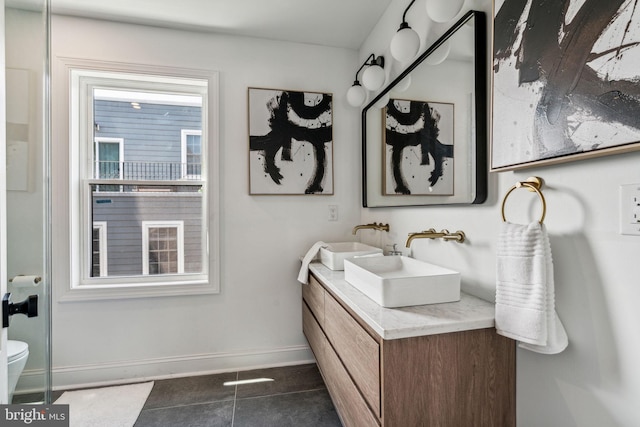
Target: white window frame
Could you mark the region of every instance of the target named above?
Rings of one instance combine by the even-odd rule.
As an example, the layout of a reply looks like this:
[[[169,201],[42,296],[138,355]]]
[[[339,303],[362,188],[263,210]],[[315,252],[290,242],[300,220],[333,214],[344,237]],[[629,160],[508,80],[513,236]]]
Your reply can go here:
[[[175,228],[177,231],[177,274],[184,274],[184,221],[142,221],[142,256],[143,260],[142,265],[143,268],[142,275],[149,275],[149,232],[150,228]]]
[[[108,261],[107,222],[105,221],[93,221],[93,228],[98,230],[99,243],[100,265],[100,269],[99,273],[100,277],[104,277],[108,275]]]
[[[200,130],[181,129],[181,163],[185,166],[181,177],[188,179],[194,179],[196,176],[188,174],[187,153],[187,136],[196,135],[200,136],[200,142],[201,146],[200,148],[201,152],[200,154],[201,160],[203,155],[202,131]],[[201,166],[202,168],[202,161]]]
[[[67,159],[62,149],[53,154],[53,161],[62,167],[54,167],[64,180],[65,175],[62,165],[68,164],[66,179],[69,185],[59,203],[69,201],[68,205],[54,207],[54,219],[66,232],[58,236],[69,236],[68,240],[61,238],[53,242],[54,246],[64,252],[59,261],[70,266],[65,282],[70,284],[59,302],[164,296],[220,293],[220,210],[219,179],[214,174],[219,174],[219,108],[218,104],[219,80],[217,72],[154,66],[136,65],[59,57],[54,65],[56,75],[60,76],[56,90],[68,95],[69,110],[56,112],[55,119],[62,123],[69,123],[68,133],[69,149]],[[178,81],[184,84],[185,94],[199,91],[202,95],[203,120],[202,145],[203,166],[201,183],[207,187],[203,200],[203,214],[205,231],[203,235],[203,274],[164,275],[90,278],[86,271],[90,268],[90,253],[86,249],[90,244],[92,225],[86,223],[87,213],[92,208],[87,179],[93,158],[87,154],[87,137],[93,138],[93,130],[88,129],[88,118],[93,116],[92,107],[87,91],[91,80],[101,76],[106,71],[122,76],[122,85],[130,84],[131,90],[137,90],[148,81],[160,91],[159,87],[169,85]]]

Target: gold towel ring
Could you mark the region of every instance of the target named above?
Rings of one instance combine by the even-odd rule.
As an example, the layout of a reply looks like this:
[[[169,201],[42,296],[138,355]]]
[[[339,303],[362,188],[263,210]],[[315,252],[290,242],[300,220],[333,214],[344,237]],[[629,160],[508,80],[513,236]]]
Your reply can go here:
[[[506,222],[505,211],[505,207],[506,201],[508,197],[515,189],[520,188],[525,188],[529,191],[534,192],[538,195],[541,201],[542,205],[542,213],[538,223],[542,224],[546,214],[546,202],[544,197],[540,189],[542,185],[542,180],[538,177],[530,177],[525,181],[518,182],[508,190],[503,199],[501,209],[501,213],[503,222]]]

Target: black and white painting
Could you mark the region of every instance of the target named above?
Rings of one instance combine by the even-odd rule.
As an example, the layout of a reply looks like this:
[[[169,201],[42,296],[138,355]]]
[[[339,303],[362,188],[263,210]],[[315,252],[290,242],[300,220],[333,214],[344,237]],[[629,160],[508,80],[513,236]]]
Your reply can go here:
[[[254,88],[248,88],[250,151],[250,194],[333,194],[332,135],[332,95],[327,93],[307,92]]]
[[[551,163],[624,151],[640,148],[640,36],[640,0],[496,0],[494,9],[493,122],[492,169],[525,167],[540,162]]]
[[[384,134],[383,177],[383,194],[388,195],[454,195],[454,104],[396,99],[390,99],[383,111]]]

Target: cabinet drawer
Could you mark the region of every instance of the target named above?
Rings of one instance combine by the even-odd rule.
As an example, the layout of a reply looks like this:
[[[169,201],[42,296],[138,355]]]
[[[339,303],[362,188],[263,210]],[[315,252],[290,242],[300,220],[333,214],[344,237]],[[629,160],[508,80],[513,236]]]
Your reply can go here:
[[[306,304],[303,301],[303,332],[313,352],[317,362],[321,369],[325,363],[324,355],[326,343],[326,338],[313,315]]]
[[[379,343],[370,336],[346,310],[330,295],[326,292],[325,299],[325,321],[324,328],[326,335],[348,372],[376,415],[380,417],[380,350]]]
[[[308,284],[303,286],[302,294],[304,299],[307,303],[311,311],[317,319],[320,326],[324,326],[324,317],[325,291],[316,278],[310,275]]]
[[[346,427],[375,427],[379,426],[379,422],[372,413],[346,371],[340,360],[330,345],[326,345],[324,360],[324,368],[322,371],[325,378],[327,387],[340,416],[341,420]]]

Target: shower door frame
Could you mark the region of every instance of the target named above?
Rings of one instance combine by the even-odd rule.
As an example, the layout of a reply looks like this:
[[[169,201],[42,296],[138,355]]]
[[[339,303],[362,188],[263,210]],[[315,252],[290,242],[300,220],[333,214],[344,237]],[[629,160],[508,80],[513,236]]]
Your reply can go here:
[[[0,0],[0,60],[1,64],[0,69],[0,80],[1,84],[0,93],[0,295],[4,295],[7,291],[7,259],[6,252],[7,248],[6,225],[6,98],[5,75],[5,16],[4,11],[5,7],[4,0]],[[6,327],[0,330],[0,404],[4,404],[8,403],[8,372],[7,343],[8,331]]]
[[[38,306],[38,316],[44,320],[44,340],[42,399],[30,403],[41,403],[50,404],[52,400],[51,314],[51,229],[50,225],[51,209],[50,167],[51,149],[50,120],[50,0],[42,0],[42,9],[37,11],[42,17],[41,21],[44,40],[41,74],[41,90],[36,97],[41,112],[34,115],[38,118],[33,127],[38,127],[42,136],[34,141],[34,147],[42,152],[42,161],[29,165],[35,168],[42,168],[42,180],[35,185],[42,186],[42,248],[42,287],[41,296]],[[0,83],[2,87],[0,95],[0,254],[0,295],[4,295],[7,291],[9,268],[8,262],[7,193],[6,163],[7,135],[7,122],[6,105],[7,101],[6,84],[6,69],[9,64],[6,60],[6,47],[9,40],[5,37],[6,28],[5,13],[7,5],[6,0],[0,0],[1,17],[0,21],[1,33],[0,40],[1,62]],[[8,403],[8,381],[6,343],[8,336],[8,328],[2,328],[0,338],[0,403]]]

